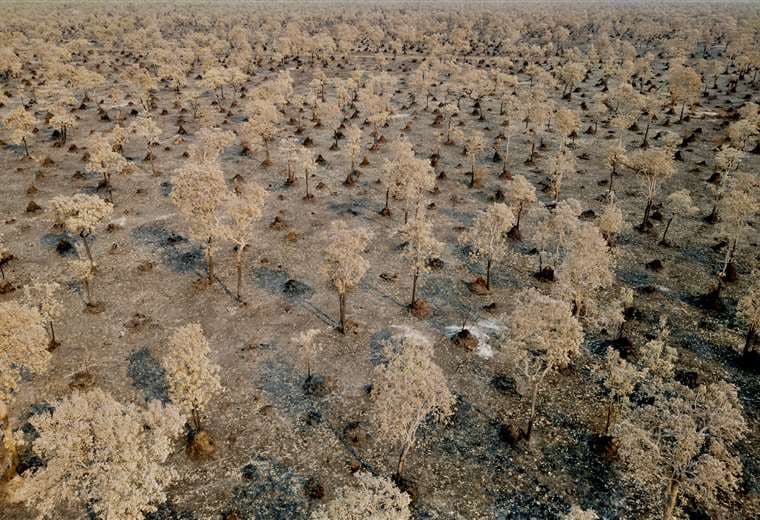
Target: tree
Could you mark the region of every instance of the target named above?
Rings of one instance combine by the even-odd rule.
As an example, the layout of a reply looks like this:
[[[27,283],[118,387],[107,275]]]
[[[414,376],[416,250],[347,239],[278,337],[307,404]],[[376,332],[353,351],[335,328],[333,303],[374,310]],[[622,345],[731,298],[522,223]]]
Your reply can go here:
[[[645,186],[647,201],[642,222],[638,229],[645,230],[651,226],[649,219],[650,213],[656,197],[658,193],[661,182],[670,177],[675,173],[675,168],[670,151],[664,148],[649,148],[647,149],[634,151],[627,155],[625,163],[641,177]]]
[[[725,143],[715,155],[715,167],[717,171],[717,185],[712,189],[714,197],[714,202],[712,211],[707,220],[712,223],[717,222],[718,218],[718,207],[728,185],[731,175],[737,171],[744,156],[744,152],[728,145]]]
[[[112,188],[111,177],[115,174],[120,174],[125,175],[131,173],[134,169],[132,164],[126,160],[122,154],[115,150],[119,145],[118,134],[113,135],[93,134],[88,142],[88,149],[89,157],[87,163],[88,170],[103,175],[103,185],[109,192],[109,202],[114,203]]]
[[[24,286],[23,301],[28,307],[37,309],[46,325],[49,331],[49,350],[55,349],[58,345],[55,334],[54,321],[60,317],[63,311],[63,307],[56,293],[60,290],[60,285],[55,282],[49,282],[35,281],[34,283]]]
[[[520,229],[521,218],[525,209],[531,205],[537,203],[537,199],[535,187],[522,175],[515,175],[510,184],[510,188],[507,194],[507,199],[511,208],[516,208],[515,223],[513,227],[509,232],[510,236],[517,239],[521,238]]]
[[[702,89],[702,81],[698,73],[686,66],[678,65],[671,68],[668,78],[671,101],[674,105],[681,104],[679,118],[679,122],[682,121],[685,108],[687,104],[691,105],[697,100]]]
[[[411,520],[409,506],[411,499],[408,494],[402,492],[389,480],[381,477],[377,477],[367,472],[360,472],[355,474],[357,485],[343,487],[338,490],[334,499],[328,503],[321,506],[311,515],[311,520]]]
[[[612,347],[608,347],[604,361],[599,370],[603,385],[606,391],[607,399],[605,417],[604,435],[608,435],[618,413],[618,408],[622,406],[627,408],[629,404],[629,398],[635,386],[643,377],[643,373],[634,365],[621,358],[619,352]]]
[[[196,134],[196,142],[191,145],[188,149],[188,155],[190,160],[202,163],[216,161],[220,157],[224,150],[235,142],[235,134],[231,131],[226,131],[217,127],[212,128],[201,128]]]
[[[612,271],[614,261],[610,253],[609,246],[599,230],[593,223],[583,223],[571,234],[565,257],[557,270],[557,294],[572,305],[572,314],[581,318],[592,319],[598,311],[599,305],[604,306],[608,301],[600,301],[601,291],[610,287],[614,281],[614,275]]]
[[[580,127],[580,115],[575,111],[562,107],[557,110],[555,114],[555,125],[557,128],[560,138],[560,147],[565,148],[567,137],[568,137],[577,132]]]
[[[39,374],[47,370],[51,357],[48,349],[49,343],[42,316],[36,309],[11,301],[0,303],[0,426],[0,442],[0,481],[9,479],[15,475],[18,460],[16,443],[12,427],[10,409],[13,396],[21,381],[23,372]]]
[[[102,390],[96,388],[85,393],[75,391],[67,398],[53,403],[53,412],[45,412],[31,417],[30,422],[40,436],[33,443],[34,453],[47,464],[25,471],[14,498],[37,510],[41,517],[50,517],[59,505],[78,507],[84,515],[86,508],[105,520],[142,520],[144,514],[156,511],[156,506],[166,501],[165,488],[178,477],[175,471],[163,465],[172,451],[172,441],[182,433],[183,419],[175,407],[152,400],[146,408],[120,403]]]
[[[550,174],[550,185],[553,199],[556,203],[559,199],[561,187],[563,179],[566,175],[572,174],[576,171],[575,159],[573,155],[563,148],[552,157],[549,168]]]
[[[237,275],[236,280],[236,296],[238,301],[242,301],[241,290],[242,286],[243,258],[244,253],[250,243],[250,239],[253,229],[254,223],[261,218],[264,204],[268,196],[268,192],[256,184],[248,184],[236,185],[235,194],[225,198],[223,209],[223,219],[220,230],[221,235],[235,244],[236,248],[235,262]]]
[[[369,267],[369,263],[362,255],[369,242],[370,236],[368,231],[364,228],[359,227],[351,228],[342,221],[332,222],[326,237],[328,246],[324,251],[323,271],[327,277],[329,282],[337,291],[339,298],[339,325],[338,329],[342,334],[346,333],[346,323],[347,301],[348,294],[354,290],[363,277]]]
[[[247,106],[248,114],[248,119],[240,128],[240,132],[241,143],[245,150],[252,151],[257,144],[263,146],[265,154],[265,159],[261,164],[266,167],[271,165],[270,151],[270,147],[277,137],[279,130],[278,126],[283,116],[271,101],[264,99],[256,99]]]
[[[312,366],[315,355],[318,354],[322,347],[322,345],[316,341],[316,337],[322,332],[320,329],[308,329],[295,336],[293,340],[299,348],[299,354],[302,358],[306,366],[306,374],[307,372],[306,382],[310,382],[312,375]]]
[[[418,302],[416,297],[418,281],[421,275],[425,273],[430,269],[428,261],[430,257],[439,254],[443,248],[443,244],[434,238],[432,222],[428,220],[424,211],[413,220],[404,225],[399,234],[406,240],[407,245],[403,252],[403,256],[408,260],[411,265],[413,274],[413,280],[411,301],[409,306],[413,310]]]
[[[530,393],[530,409],[525,435],[529,440],[533,429],[539,392],[546,377],[558,369],[567,366],[575,355],[579,355],[583,334],[581,325],[573,315],[569,304],[542,294],[531,288],[518,293],[516,307],[507,320],[508,332],[503,347],[505,364],[517,380],[521,394]]]
[[[386,159],[383,168],[383,175],[387,184],[386,193],[386,204],[381,214],[389,216],[388,197],[390,193],[396,198],[404,201],[404,224],[408,223],[408,215],[410,206],[414,206],[416,215],[418,213],[424,192],[432,190],[435,186],[435,173],[429,161],[416,158],[411,144],[404,138],[393,142],[390,147],[389,155],[390,159]]]
[[[508,255],[509,251],[507,234],[515,223],[515,217],[510,207],[503,203],[496,203],[491,205],[475,219],[471,227],[460,236],[460,243],[473,245],[469,256],[474,260],[486,260],[486,289],[490,291],[491,270],[493,263],[503,261]]]
[[[699,210],[693,203],[690,194],[688,190],[683,189],[671,193],[667,198],[667,206],[670,211],[670,216],[668,220],[660,242],[661,245],[668,245],[666,238],[672,222],[676,216],[683,217],[694,216]]]
[[[677,383],[657,394],[652,404],[646,404],[632,410],[628,417],[617,424],[613,431],[619,442],[619,456],[631,479],[663,493],[663,520],[670,520],[673,516],[680,496],[686,496],[711,509],[719,508],[722,494],[735,492],[738,488],[742,465],[739,457],[731,453],[731,446],[744,437],[747,430],[736,388],[725,382],[699,385],[694,391]]]
[[[67,232],[79,234],[92,270],[96,268],[91,251],[88,238],[94,232],[95,228],[111,216],[113,211],[113,205],[96,196],[79,193],[71,196],[56,196],[50,202],[50,206],[53,211],[56,225],[61,225]]]
[[[451,133],[453,125],[453,117],[457,114],[459,110],[456,104],[452,103],[447,103],[440,108],[440,112],[441,112],[445,121],[446,127],[446,137],[445,144],[452,144]]]
[[[280,140],[279,150],[281,154],[285,156],[287,168],[287,175],[285,183],[287,185],[293,184],[296,181],[295,176],[296,166],[299,161],[299,155],[301,146],[295,137],[289,137]]]
[[[471,165],[470,176],[471,174],[469,187],[471,188],[475,187],[477,174],[476,169],[476,163],[478,159],[478,155],[485,149],[485,140],[483,134],[479,131],[472,131],[468,136],[465,142],[466,153]]]
[[[344,182],[345,185],[352,185],[354,181],[353,176],[355,171],[356,160],[361,150],[363,133],[359,125],[353,124],[346,129],[344,133],[346,138],[346,154],[350,161],[351,166],[347,176]]]
[[[597,226],[610,247],[614,245],[617,235],[627,228],[627,224],[624,219],[621,209],[617,204],[614,192],[610,192],[605,208],[597,222]]]
[[[453,412],[455,399],[448,388],[443,372],[433,359],[433,345],[416,343],[406,336],[396,350],[390,345],[386,345],[385,352],[388,362],[375,367],[371,397],[373,404],[372,414],[377,430],[378,439],[400,447],[400,451],[395,475],[398,480],[402,480],[405,462],[408,452],[415,445],[418,428],[430,418],[437,423],[445,421]]]
[[[191,323],[175,329],[169,338],[161,363],[165,371],[171,399],[184,415],[190,418],[194,437],[205,431],[202,426],[201,418],[211,400],[223,390],[219,377],[220,367],[209,356],[212,350],[199,323]]]
[[[749,173],[741,172],[734,175],[728,182],[726,193],[722,198],[719,210],[722,214],[721,227],[722,233],[729,238],[722,269],[719,276],[720,281],[724,279],[736,253],[739,242],[747,232],[750,217],[755,214],[760,203],[760,181],[757,176]]]
[[[197,240],[203,241],[206,245],[205,250],[208,269],[208,281],[213,283],[214,273],[214,257],[215,239],[219,237],[221,229],[220,225],[221,209],[228,195],[228,191],[221,168],[218,161],[208,161],[202,162],[188,161],[176,171],[171,180],[173,187],[170,197],[172,202],[188,224],[191,236]]]
[[[37,121],[34,114],[24,109],[25,108],[20,106],[7,114],[3,120],[3,126],[10,130],[9,140],[13,144],[23,144],[24,148],[25,157],[30,157],[29,151],[28,140],[33,134]]]
[[[755,272],[755,278],[751,286],[738,302],[737,309],[737,315],[747,328],[743,350],[743,355],[746,360],[752,351],[753,346],[757,333],[760,329],[760,279]]]
[[[132,131],[139,137],[140,137],[146,142],[146,155],[145,160],[149,161],[151,168],[151,172],[156,175],[154,160],[154,155],[151,150],[152,147],[158,144],[162,131],[159,125],[154,121],[152,117],[148,115],[149,116],[141,116],[136,119],[131,126]]]
[[[598,515],[592,510],[585,510],[577,505],[573,505],[570,510],[569,513],[563,516],[563,520],[598,520]]]
[[[304,173],[305,185],[305,193],[304,200],[310,200],[314,197],[309,188],[309,178],[317,170],[317,165],[312,151],[307,148],[302,147],[299,152],[299,162]]]

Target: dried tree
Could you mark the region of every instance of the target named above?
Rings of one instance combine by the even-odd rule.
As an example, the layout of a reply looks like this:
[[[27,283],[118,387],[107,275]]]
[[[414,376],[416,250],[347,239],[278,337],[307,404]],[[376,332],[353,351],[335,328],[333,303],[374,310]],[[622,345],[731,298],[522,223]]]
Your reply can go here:
[[[414,445],[419,428],[430,418],[439,423],[445,420],[453,413],[454,397],[448,388],[443,372],[433,359],[433,346],[428,344],[418,344],[408,337],[403,339],[397,349],[388,344],[385,349],[387,363],[375,367],[371,397],[373,404],[373,417],[377,430],[378,438],[385,442],[399,446],[400,450],[395,475],[398,480],[402,480],[405,462],[409,451]]]
[[[499,262],[507,258],[509,251],[507,234],[515,224],[515,217],[510,207],[503,203],[496,203],[491,205],[475,219],[471,227],[460,236],[460,243],[471,245],[470,257],[474,260],[486,260],[486,273],[485,288],[490,291],[491,269],[494,262]]]
[[[43,318],[37,310],[12,301],[0,303],[0,427],[0,481],[12,478],[15,474],[18,461],[17,448],[11,421],[11,403],[14,394],[22,378],[22,372],[40,374],[47,370],[51,356],[48,350],[49,343]]]
[[[208,269],[208,281],[213,283],[214,273],[214,257],[215,239],[220,237],[221,228],[220,224],[221,210],[228,195],[228,191],[221,168],[218,161],[207,161],[201,162],[189,161],[178,169],[172,179],[173,188],[171,194],[171,200],[187,223],[192,237],[205,243],[205,250]]]
[[[79,234],[92,270],[96,268],[88,239],[92,234],[97,226],[101,224],[112,215],[113,205],[94,195],[80,194],[69,196],[56,196],[50,202],[50,206],[54,214],[55,224],[61,225],[67,232]]]
[[[649,148],[647,149],[634,151],[627,155],[625,163],[641,177],[645,185],[647,201],[642,222],[638,229],[645,230],[652,226],[649,219],[652,206],[658,193],[661,182],[670,177],[675,173],[675,168],[670,151],[665,148]]]
[[[516,175],[513,179],[506,197],[511,207],[516,209],[515,220],[515,224],[509,231],[509,236],[515,239],[521,239],[520,226],[521,220],[524,210],[537,202],[536,189],[523,175]]]
[[[663,520],[670,520],[674,516],[680,497],[689,497],[711,510],[719,509],[723,494],[737,491],[742,472],[740,457],[731,453],[731,447],[744,436],[747,430],[736,388],[727,382],[699,385],[694,391],[679,384],[669,385],[666,391],[659,392],[653,402],[633,409],[628,416],[612,429],[619,443],[619,456],[631,479],[647,486],[655,493],[661,493],[663,498]]]
[[[211,350],[200,324],[192,323],[175,329],[169,338],[161,363],[166,375],[170,396],[174,404],[191,420],[192,432],[190,448],[191,454],[206,455],[213,452],[213,444],[201,421],[202,415],[206,410],[209,402],[223,390],[220,380],[220,367],[210,358]]]
[[[747,359],[752,351],[758,330],[760,330],[760,279],[755,272],[755,280],[747,291],[738,302],[737,309],[737,315],[747,328],[744,344],[742,352],[745,359]]]
[[[556,293],[563,299],[571,303],[573,316],[593,320],[600,306],[604,306],[607,302],[602,296],[602,291],[610,287],[614,281],[614,275],[612,271],[614,260],[610,252],[608,244],[597,227],[590,223],[584,223],[571,235],[567,248],[567,252],[556,273],[557,283],[555,287]]]
[[[33,113],[27,110],[23,107],[19,106],[4,117],[2,125],[10,130],[9,139],[12,144],[23,144],[24,148],[25,157],[30,157],[29,150],[28,139],[33,136],[35,127],[37,121]]]
[[[34,283],[24,286],[23,298],[26,305],[32,308],[36,308],[47,325],[49,332],[49,350],[55,349],[58,345],[55,334],[54,322],[63,314],[63,307],[57,294],[60,288],[59,284],[55,282],[49,282],[35,281]]]
[[[361,150],[363,133],[359,125],[353,124],[345,130],[346,144],[346,154],[350,161],[351,166],[347,176],[344,182],[345,185],[352,185],[354,182],[354,174],[356,171],[356,160]]]
[[[312,368],[314,357],[318,354],[322,347],[321,343],[317,342],[316,338],[322,331],[319,329],[308,329],[295,336],[293,340],[299,348],[299,354],[305,364],[307,376],[305,382],[309,382],[312,377]]]
[[[688,190],[683,189],[674,192],[669,195],[666,200],[667,206],[670,212],[670,216],[668,220],[660,242],[661,245],[669,245],[666,238],[672,222],[676,216],[681,217],[686,217],[695,215],[699,210],[693,203],[690,194]]]
[[[346,325],[347,301],[348,294],[354,290],[366,272],[369,267],[369,263],[362,255],[368,244],[371,235],[366,229],[359,227],[350,227],[342,221],[333,222],[326,236],[328,246],[324,251],[323,270],[329,282],[337,291],[339,299],[339,331],[344,334],[347,330]]]
[[[505,364],[517,381],[521,394],[530,394],[530,408],[525,436],[529,440],[533,429],[540,389],[547,376],[560,368],[567,366],[575,355],[579,355],[583,336],[581,325],[573,315],[569,304],[542,294],[532,288],[522,291],[517,298],[517,306],[507,319],[508,331],[503,346]]]
[[[40,436],[33,443],[34,453],[47,464],[25,471],[13,497],[34,509],[44,518],[51,517],[60,505],[79,508],[83,515],[88,511],[100,518],[108,520],[142,520],[145,513],[154,512],[167,498],[164,491],[178,476],[175,471],[163,464],[172,452],[172,441],[181,434],[184,421],[175,407],[162,405],[159,401],[151,401],[146,408],[120,403],[108,394],[97,388],[84,393],[76,391],[66,398],[53,404],[53,412],[46,412],[33,416],[30,421]]]
[[[411,520],[411,513],[409,507],[411,500],[408,494],[402,492],[389,480],[381,477],[377,477],[367,472],[355,473],[356,485],[343,487],[337,490],[335,498],[312,513],[310,520]]]
[[[400,235],[406,240],[406,247],[403,252],[403,256],[408,260],[411,265],[413,276],[412,293],[409,308],[415,310],[419,306],[417,298],[417,290],[419,277],[430,270],[429,259],[443,250],[443,244],[435,239],[432,222],[427,217],[425,212],[421,211],[413,221],[406,223],[400,231]]]
[[[235,262],[236,270],[236,296],[238,301],[242,301],[242,288],[243,260],[245,251],[249,246],[254,225],[262,216],[264,205],[268,196],[268,192],[256,184],[249,183],[236,185],[235,193],[225,198],[222,211],[223,215],[219,234],[235,244],[236,248]]]
[[[604,362],[598,369],[606,393],[607,401],[605,415],[604,435],[609,435],[612,426],[618,413],[620,407],[629,407],[629,398],[636,385],[643,377],[643,373],[636,366],[622,358],[616,349],[608,347]]]

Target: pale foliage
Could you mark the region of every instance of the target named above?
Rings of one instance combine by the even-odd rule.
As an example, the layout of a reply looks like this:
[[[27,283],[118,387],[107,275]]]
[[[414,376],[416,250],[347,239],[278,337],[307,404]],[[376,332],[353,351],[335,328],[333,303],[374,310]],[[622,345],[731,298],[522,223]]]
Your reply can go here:
[[[212,398],[222,391],[219,374],[220,368],[209,356],[211,352],[209,344],[200,325],[195,322],[175,329],[167,341],[166,352],[160,361],[165,371],[172,402],[178,406],[184,414],[195,415],[203,412]]]
[[[517,380],[522,394],[530,388],[537,388],[547,375],[558,368],[566,367],[579,352],[583,334],[581,326],[572,314],[570,305],[540,293],[532,287],[518,294],[515,310],[505,320],[508,325],[508,332],[502,347],[505,363]]]
[[[22,367],[33,373],[41,373],[47,370],[51,357],[47,349],[49,343],[42,316],[36,309],[21,305],[12,301],[0,303],[0,401],[8,402],[21,379]]]
[[[506,235],[515,223],[515,217],[510,207],[503,203],[494,203],[476,217],[469,229],[464,232],[459,238],[460,243],[471,245],[470,256],[473,260],[485,260],[487,264],[487,278],[490,278],[490,270],[493,263],[502,261],[510,255],[509,240]]]
[[[597,221],[597,225],[604,238],[607,240],[610,245],[614,244],[616,237],[628,227],[626,223],[621,209],[618,205],[613,191],[611,192],[604,210]]]
[[[408,243],[402,254],[405,259],[411,264],[413,272],[417,274],[428,272],[430,268],[427,261],[429,258],[439,254],[443,250],[444,244],[437,240],[434,235],[433,226],[425,211],[421,210],[417,217],[403,226],[399,232],[400,236],[405,239]]]
[[[628,416],[615,427],[614,433],[619,442],[619,454],[630,478],[664,494],[665,509],[676,506],[678,496],[682,494],[692,498],[712,511],[721,506],[720,495],[737,491],[741,476],[742,463],[739,457],[731,453],[731,446],[744,437],[747,430],[736,388],[725,382],[699,385],[695,391],[679,384],[657,395],[653,403],[634,408]]]
[[[18,107],[3,117],[3,126],[10,130],[9,139],[12,144],[22,144],[25,140],[33,135],[33,131],[37,121],[33,114],[22,107]]]
[[[354,289],[369,268],[369,263],[362,255],[369,242],[370,234],[364,227],[351,227],[340,220],[332,223],[326,237],[328,245],[324,252],[323,272],[339,294],[345,294]]]
[[[371,397],[373,402],[373,418],[378,437],[385,442],[401,447],[400,473],[406,451],[414,445],[418,428],[429,418],[440,423],[448,418],[453,412],[454,398],[447,385],[445,375],[439,366],[433,360],[433,346],[416,342],[408,337],[404,337],[397,349],[387,344],[385,351],[388,362],[375,367]]]
[[[23,287],[23,295],[24,303],[28,306],[37,309],[45,322],[53,322],[63,314],[63,306],[57,294],[61,287],[57,282],[51,282],[36,281]]]
[[[598,520],[599,516],[592,510],[585,510],[577,505],[573,505],[570,510],[567,514],[563,516],[563,520]]]
[[[188,148],[188,151],[190,160],[200,163],[204,163],[213,161],[217,159],[226,147],[234,143],[235,139],[235,134],[230,131],[226,131],[216,127],[214,128],[202,128],[196,134],[196,142]]]
[[[409,507],[411,500],[408,494],[401,492],[390,480],[380,477],[376,477],[367,472],[360,472],[355,474],[356,484],[343,487],[337,490],[335,498],[328,503],[323,505],[311,515],[311,520],[407,520],[411,518]]]
[[[598,306],[604,304],[604,300],[599,300],[602,290],[610,287],[615,279],[612,270],[614,266],[614,261],[610,253],[608,244],[596,226],[586,222],[578,228],[571,236],[565,256],[556,273],[557,280],[556,291],[559,296],[572,304],[574,315],[592,319]]]
[[[79,507],[83,514],[85,506],[91,507],[94,513],[105,520],[143,520],[143,513],[156,511],[156,505],[166,501],[165,489],[177,476],[173,470],[163,465],[172,451],[172,441],[182,433],[184,421],[175,407],[162,405],[157,401],[150,402],[146,408],[120,403],[98,388],[85,393],[75,392],[65,399],[53,404],[54,412],[33,416],[30,422],[39,434],[33,445],[34,453],[47,463],[40,468],[23,473],[15,498],[37,510],[40,518],[59,518],[55,509],[61,505]]]
[[[188,224],[192,236],[198,240],[206,241],[218,235],[219,229],[220,210],[228,192],[221,168],[217,161],[201,162],[189,161],[182,165],[175,173],[171,180],[173,187],[171,194],[171,200]]]
[[[88,235],[93,232],[94,228],[110,217],[113,211],[113,205],[97,196],[79,193],[71,196],[58,195],[50,201],[50,206],[54,214],[55,223],[63,226],[67,231],[81,235]]]

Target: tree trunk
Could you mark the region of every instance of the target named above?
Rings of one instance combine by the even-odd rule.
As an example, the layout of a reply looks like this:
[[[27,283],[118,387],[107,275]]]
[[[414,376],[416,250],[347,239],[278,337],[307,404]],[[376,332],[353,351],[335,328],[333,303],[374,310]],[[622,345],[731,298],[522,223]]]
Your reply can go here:
[[[55,333],[55,330],[53,321],[51,320],[49,323],[50,332],[51,336],[51,342],[53,345],[57,344]]]
[[[641,145],[641,147],[646,148],[648,145],[648,135],[650,127],[651,122],[647,120],[647,125],[646,127],[644,136]]]
[[[663,520],[671,520],[673,515],[678,496],[679,490],[679,486],[678,482],[671,480],[668,485],[668,488],[666,497],[666,501],[663,513]]]
[[[403,474],[406,456],[407,456],[410,446],[409,444],[405,444],[402,448],[399,456],[396,475],[399,480],[401,479]]]
[[[411,302],[410,306],[413,307],[416,301],[416,296],[417,284],[419,276],[419,268],[416,268],[413,276],[413,280],[412,295]]]
[[[531,405],[529,418],[526,433],[525,435],[528,440],[531,438],[536,410],[537,399],[538,395],[539,387],[539,383],[534,383],[533,391],[532,392]]]
[[[346,333],[345,325],[346,307],[346,293],[339,293],[339,330],[342,334]]]
[[[87,306],[89,306],[93,305],[93,301],[90,284],[89,280],[85,279],[84,278],[83,283],[85,290],[86,302],[85,302]]]
[[[668,221],[662,237],[660,243],[662,244],[666,244],[666,236],[668,232],[670,226],[672,222],[674,217],[672,216],[671,216]]]
[[[214,273],[214,262],[212,248],[212,237],[208,237],[206,252],[207,259],[207,263],[208,281],[213,283]]]
[[[238,301],[242,301],[241,295],[242,281],[242,258],[236,258],[236,269],[237,273],[236,286],[236,293]]]
[[[648,198],[647,204],[645,208],[644,216],[641,225],[642,230],[645,229],[649,221],[649,217],[652,205],[652,200]]]
[[[24,146],[25,154],[26,157],[29,157],[29,153],[28,146],[26,139],[26,137],[23,137],[22,140]]]
[[[197,432],[201,431],[202,427],[201,422],[200,415],[197,409],[193,408],[191,412],[191,416],[193,429]]]
[[[745,339],[745,343],[743,351],[743,356],[746,358],[752,350],[752,346],[755,336],[756,331],[754,327],[750,326],[747,331]]]
[[[486,290],[490,290],[491,267],[492,265],[492,259],[489,255],[486,266]]]
[[[681,122],[683,120],[683,116],[685,108],[685,101],[682,105],[680,112],[679,118],[679,122]]]
[[[607,406],[606,419],[605,424],[604,435],[608,435],[609,433],[614,413],[614,403],[611,398]]]
[[[96,268],[95,267],[89,244],[87,240],[87,235],[80,232],[80,236],[82,240],[85,250],[87,256],[90,263],[92,269]]]
[[[7,453],[9,461],[9,466],[4,474],[0,475],[0,481],[9,481],[16,475],[16,471],[18,460],[18,452],[10,422],[10,410],[8,410],[7,416],[5,419],[4,436],[2,449]]]

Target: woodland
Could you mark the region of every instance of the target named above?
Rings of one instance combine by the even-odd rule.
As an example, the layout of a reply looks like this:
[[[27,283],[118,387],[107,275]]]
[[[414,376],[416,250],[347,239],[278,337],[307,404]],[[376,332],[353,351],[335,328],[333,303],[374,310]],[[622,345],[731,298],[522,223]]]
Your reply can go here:
[[[45,519],[133,520],[736,519],[760,518],[760,7],[756,3],[580,2],[567,3],[129,2],[3,1],[0,35],[0,520]]]

